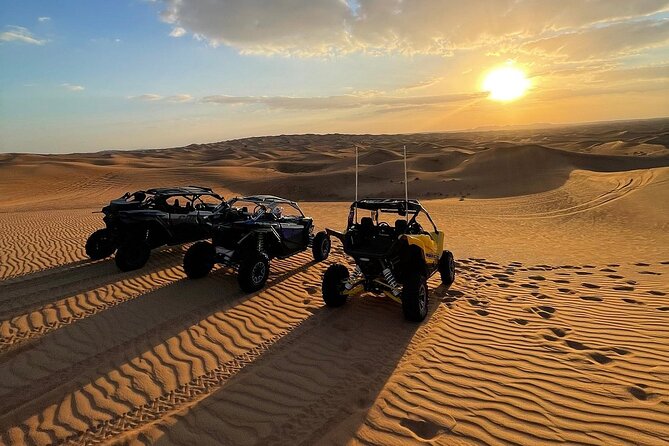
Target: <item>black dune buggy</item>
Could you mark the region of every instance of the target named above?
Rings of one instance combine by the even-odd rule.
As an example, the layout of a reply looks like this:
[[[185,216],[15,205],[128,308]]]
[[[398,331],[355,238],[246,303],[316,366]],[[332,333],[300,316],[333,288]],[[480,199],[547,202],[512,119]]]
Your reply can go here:
[[[148,261],[151,250],[164,245],[174,245],[208,238],[207,227],[201,223],[201,219],[227,206],[223,198],[208,188],[196,186],[159,188],[128,193],[112,201],[101,210],[106,228],[95,231],[86,241],[86,253],[93,260],[101,259],[110,256],[116,251],[115,263],[123,272],[140,268]]]
[[[184,270],[189,278],[194,279],[206,276],[217,262],[237,270],[238,281],[241,289],[247,292],[257,291],[263,287],[269,275],[269,263],[272,258],[286,258],[312,247],[314,260],[323,261],[328,257],[330,249],[330,239],[325,231],[314,234],[313,219],[305,216],[297,203],[283,198],[266,195],[256,195],[232,199],[228,203],[229,207],[206,218],[213,242],[201,241],[191,246],[184,256]]]
[[[455,281],[455,262],[451,252],[443,249],[444,233],[439,231],[428,213],[417,200],[371,198],[354,202],[351,206],[346,231],[342,233],[328,229],[327,233],[338,238],[343,242],[344,252],[355,260],[355,269],[350,273],[345,265],[337,263],[330,266],[324,274],[322,285],[323,300],[327,306],[336,307],[345,304],[348,297],[365,291],[380,292],[402,304],[405,319],[420,322],[426,317],[428,308],[428,292],[427,279],[439,270],[443,285],[448,288]],[[395,218],[392,227],[385,217]],[[358,213],[367,214],[358,220]],[[423,225],[430,226],[430,230],[425,230]]]

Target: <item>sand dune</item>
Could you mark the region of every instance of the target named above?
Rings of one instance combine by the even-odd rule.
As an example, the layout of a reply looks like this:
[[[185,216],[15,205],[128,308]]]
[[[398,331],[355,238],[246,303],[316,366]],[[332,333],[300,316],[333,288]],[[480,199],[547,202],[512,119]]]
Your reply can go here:
[[[155,151],[113,152],[51,156],[14,154],[0,156],[0,396],[0,444],[328,444],[413,444],[474,445],[518,444],[659,445],[669,443],[669,255],[669,153],[666,146],[667,120],[581,128],[428,135],[307,135],[267,137]],[[411,150],[409,191],[423,199],[457,257],[459,276],[448,292],[431,277],[430,314],[423,325],[405,323],[399,305],[380,297],[363,295],[339,309],[324,308],[320,288],[322,274],[331,262],[348,262],[339,245],[325,263],[314,263],[308,253],[273,262],[268,286],[256,294],[242,294],[228,270],[219,268],[204,280],[188,281],[180,265],[185,246],[155,251],[145,269],[120,273],[112,260],[86,261],[83,241],[102,221],[93,211],[124,191],[166,184],[211,184],[227,195],[268,191],[299,199],[323,195],[325,200],[302,203],[319,227],[343,228],[352,191],[352,143],[371,147],[361,155],[361,190],[367,193],[402,194],[400,142]]]
[[[293,135],[254,138],[160,150],[59,155],[8,154],[0,158],[0,190],[7,191],[8,199],[0,203],[0,210],[44,209],[67,209],[99,206],[100,202],[134,189],[155,185],[199,183],[214,186],[223,192],[244,194],[263,193],[268,190],[298,200],[327,201],[347,201],[353,196],[354,143],[363,148],[360,153],[361,191],[369,195],[395,196],[403,194],[402,146],[406,144],[410,157],[408,164],[411,192],[419,198],[438,198],[455,197],[488,198],[509,197],[549,191],[563,185],[574,171],[620,172],[669,166],[669,120],[630,122],[622,132],[619,126],[589,126],[547,130],[398,135]]]

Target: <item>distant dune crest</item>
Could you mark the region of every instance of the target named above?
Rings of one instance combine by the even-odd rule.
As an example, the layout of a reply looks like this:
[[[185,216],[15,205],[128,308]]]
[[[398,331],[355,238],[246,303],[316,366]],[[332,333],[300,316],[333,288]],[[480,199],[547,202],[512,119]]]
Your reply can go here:
[[[412,196],[423,199],[509,197],[544,192],[564,185],[573,171],[620,172],[669,166],[669,118],[655,120],[543,129],[531,129],[429,134],[377,135],[287,135],[260,137],[166,149],[58,155],[5,154],[0,159],[0,189],[11,190],[14,197],[0,204],[0,208],[26,205],[43,207],[91,205],[129,190],[159,185],[206,184],[228,193],[242,194],[263,193],[269,190],[276,194],[302,200],[346,201],[353,197],[353,145],[360,145],[360,189],[363,196],[403,196],[403,166],[401,149],[405,144],[409,153],[409,186]],[[51,193],[46,197],[39,193],[41,186],[50,188]],[[17,184],[28,184],[27,188],[11,188]],[[101,198],[98,187],[105,184]],[[95,196],[87,192],[96,189]]]

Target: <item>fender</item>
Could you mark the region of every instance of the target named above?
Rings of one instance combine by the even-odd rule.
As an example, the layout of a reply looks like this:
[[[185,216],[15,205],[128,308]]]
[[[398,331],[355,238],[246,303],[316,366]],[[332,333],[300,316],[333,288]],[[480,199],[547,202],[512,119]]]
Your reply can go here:
[[[344,235],[342,232],[336,231],[332,229],[328,228],[325,229],[325,230],[328,235],[332,237],[334,237],[338,239],[343,243],[344,239]]]
[[[417,234],[415,235],[407,234],[402,236],[407,240],[408,244],[418,246],[423,254],[423,260],[431,267],[438,264],[441,253],[437,242],[430,234]]]

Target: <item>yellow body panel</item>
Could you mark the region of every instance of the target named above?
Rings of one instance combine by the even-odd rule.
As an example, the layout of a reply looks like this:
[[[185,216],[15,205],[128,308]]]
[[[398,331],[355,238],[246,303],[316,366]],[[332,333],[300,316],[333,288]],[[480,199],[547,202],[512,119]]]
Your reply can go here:
[[[342,293],[342,294],[347,295],[355,295],[360,293],[364,291],[364,288],[362,284],[360,284],[354,287],[349,290],[344,290]]]
[[[385,290],[383,291],[384,295],[385,295],[391,299],[401,304],[402,302],[401,298],[396,296],[390,292]]]
[[[438,264],[440,258],[443,250],[444,232],[433,232],[428,234],[408,235],[404,236],[410,245],[415,245],[421,248],[425,256],[425,260],[428,265],[434,265]]]

